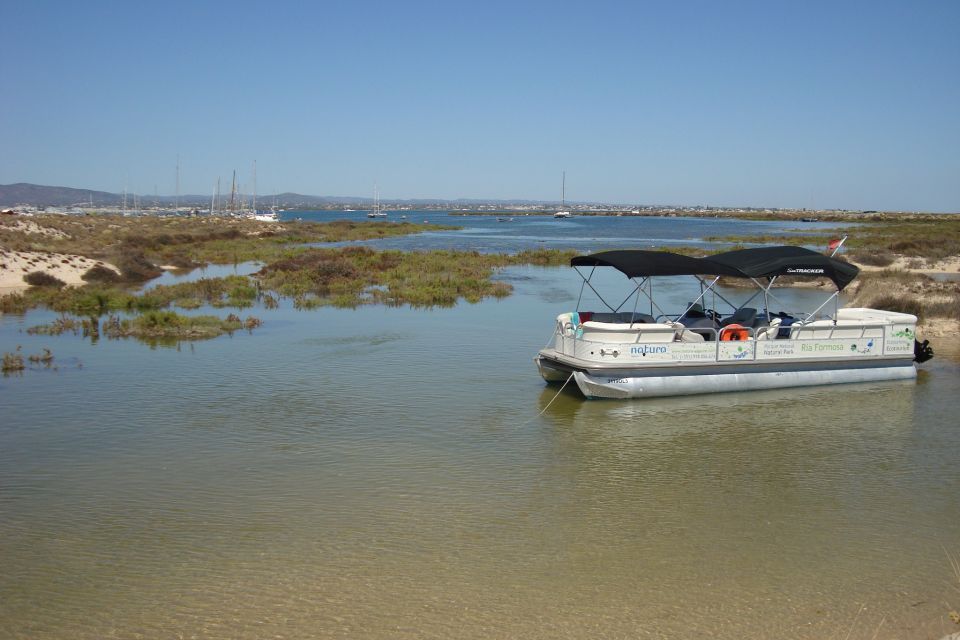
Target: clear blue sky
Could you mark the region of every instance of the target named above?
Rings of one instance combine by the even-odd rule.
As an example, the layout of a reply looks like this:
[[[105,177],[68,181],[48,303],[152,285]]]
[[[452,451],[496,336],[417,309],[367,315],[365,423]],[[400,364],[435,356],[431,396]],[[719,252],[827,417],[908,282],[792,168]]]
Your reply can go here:
[[[209,193],[219,175],[227,184],[234,168],[249,191],[252,162],[257,160],[259,194],[290,191],[319,195],[371,195],[376,180],[384,198],[560,198],[561,171],[567,170],[567,199],[588,201],[941,211],[960,211],[960,1],[780,2],[497,2],[59,2],[0,0],[0,183],[26,182],[130,192],[173,194],[179,153],[183,193]]]

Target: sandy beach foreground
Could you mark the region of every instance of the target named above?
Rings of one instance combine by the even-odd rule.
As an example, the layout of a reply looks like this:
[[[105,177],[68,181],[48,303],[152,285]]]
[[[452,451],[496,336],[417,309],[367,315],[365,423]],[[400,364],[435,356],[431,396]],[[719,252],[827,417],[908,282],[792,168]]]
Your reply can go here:
[[[13,251],[0,247],[0,296],[25,290],[30,286],[24,279],[27,274],[39,271],[57,278],[69,286],[81,286],[87,283],[81,277],[95,266],[102,266],[110,269],[119,274],[119,269],[111,264],[77,255],[58,253],[48,253],[24,251]]]

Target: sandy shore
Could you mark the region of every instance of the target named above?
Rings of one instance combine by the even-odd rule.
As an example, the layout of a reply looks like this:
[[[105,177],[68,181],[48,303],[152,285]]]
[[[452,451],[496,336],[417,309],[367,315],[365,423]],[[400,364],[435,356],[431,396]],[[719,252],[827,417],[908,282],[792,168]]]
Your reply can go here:
[[[945,260],[938,261],[931,264],[925,264],[921,267],[914,267],[908,266],[915,262],[916,258],[899,257],[892,264],[883,267],[860,264],[852,260],[849,261],[864,271],[899,270],[912,273],[920,273],[928,275],[947,274],[960,274],[960,256],[954,256]]]
[[[78,286],[85,284],[81,276],[94,266],[99,265],[112,269],[119,274],[119,270],[114,265],[77,255],[54,253],[46,253],[8,250],[0,247],[0,295],[18,292],[30,287],[22,278],[30,272],[42,271],[56,277],[68,285]]]

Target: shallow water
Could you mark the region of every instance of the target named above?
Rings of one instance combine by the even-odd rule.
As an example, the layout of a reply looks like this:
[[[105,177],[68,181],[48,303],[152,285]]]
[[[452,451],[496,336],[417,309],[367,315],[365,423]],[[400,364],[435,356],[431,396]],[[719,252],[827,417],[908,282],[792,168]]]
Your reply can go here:
[[[960,411],[960,358],[941,349],[915,382],[625,402],[589,401],[541,382],[531,358],[550,336],[554,316],[575,306],[580,280],[568,269],[513,268],[503,274],[516,290],[508,299],[434,310],[375,307],[354,310],[254,310],[265,324],[254,332],[171,348],[151,348],[137,342],[30,336],[20,331],[51,316],[0,317],[0,351],[53,349],[58,367],[0,379],[0,638],[292,637],[437,638],[523,637],[938,638],[951,630],[947,607],[960,608],[960,579],[951,572],[947,554],[960,555],[960,452],[955,417]],[[811,302],[816,291],[779,292],[785,303]],[[665,297],[681,305],[691,293],[680,288]]]
[[[708,239],[735,236],[762,235],[798,235],[821,234],[836,227],[836,223],[787,221],[755,221],[724,218],[684,218],[625,216],[579,216],[567,219],[557,219],[547,216],[512,216],[510,221],[499,222],[496,216],[462,216],[440,211],[390,212],[388,220],[394,222],[427,223],[462,227],[457,230],[443,231],[371,241],[376,247],[407,250],[452,249],[486,252],[513,252],[534,248],[571,249],[585,253],[614,248],[668,248],[680,246],[726,246]],[[319,211],[315,212],[284,212],[281,219],[288,220],[299,217],[306,221],[326,221],[340,219],[366,221],[366,212]]]

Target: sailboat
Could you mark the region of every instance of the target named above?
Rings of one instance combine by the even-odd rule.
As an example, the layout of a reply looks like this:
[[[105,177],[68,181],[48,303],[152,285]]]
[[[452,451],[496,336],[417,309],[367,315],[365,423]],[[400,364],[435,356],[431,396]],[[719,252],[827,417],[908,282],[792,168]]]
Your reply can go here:
[[[387,213],[381,209],[380,201],[379,196],[379,192],[377,187],[375,184],[374,195],[374,207],[367,215],[368,218],[387,218]]]
[[[562,175],[562,197],[561,208],[554,214],[554,218],[570,218],[572,215],[570,211],[566,210],[565,203],[565,170]]]

